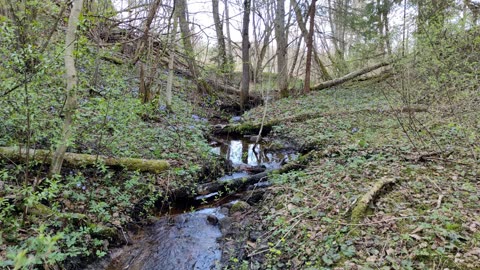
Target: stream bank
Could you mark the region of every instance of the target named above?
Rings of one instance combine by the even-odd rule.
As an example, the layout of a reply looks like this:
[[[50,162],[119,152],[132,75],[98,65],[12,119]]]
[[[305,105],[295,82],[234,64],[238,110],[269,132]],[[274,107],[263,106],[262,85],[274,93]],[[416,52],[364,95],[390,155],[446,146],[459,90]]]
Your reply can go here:
[[[212,183],[203,183],[203,188],[207,191],[187,200],[176,200],[167,207],[157,220],[135,234],[129,244],[121,248],[113,250],[104,258],[85,268],[88,269],[220,269],[221,265],[227,265],[232,258],[245,257],[244,246],[249,239],[254,241],[260,235],[263,228],[255,225],[256,215],[252,209],[262,200],[264,192],[263,188],[271,185],[267,180],[268,173],[280,170],[283,165],[294,162],[298,156],[294,150],[280,150],[271,151],[265,142],[255,145],[250,136],[226,135],[211,140],[212,151],[222,159],[228,160],[230,172],[214,181],[218,187],[212,188]],[[217,190],[210,194],[207,190]],[[210,185],[209,189],[205,189],[205,185]]]

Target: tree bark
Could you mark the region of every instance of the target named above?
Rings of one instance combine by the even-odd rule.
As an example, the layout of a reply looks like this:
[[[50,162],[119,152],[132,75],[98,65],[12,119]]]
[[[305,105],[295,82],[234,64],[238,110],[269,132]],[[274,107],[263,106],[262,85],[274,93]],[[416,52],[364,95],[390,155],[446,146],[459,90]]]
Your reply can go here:
[[[161,0],[155,0],[151,6],[148,12],[148,13],[143,30],[143,35],[137,47],[137,48],[133,61],[134,64],[139,60],[143,53],[147,43],[148,43],[149,34],[153,20],[158,9],[161,4]]]
[[[168,111],[172,111],[172,88],[173,84],[174,66],[175,55],[176,41],[176,35],[177,31],[178,19],[175,13],[175,9],[174,8],[174,13],[172,17],[173,19],[173,25],[172,30],[170,34],[170,57],[168,65],[169,72],[167,80],[166,91],[166,106]]]
[[[290,70],[289,75],[290,80],[292,77],[293,79],[293,74],[295,70],[298,60],[300,53],[301,46],[302,42],[302,37],[298,38],[298,42],[296,45],[295,53],[293,59]],[[300,66],[300,63],[299,64]]]
[[[77,74],[75,66],[74,51],[78,21],[83,7],[83,0],[75,0],[70,14],[66,33],[65,44],[65,53],[64,57],[66,73],[66,80],[67,84],[66,89],[66,94],[67,94],[64,108],[65,114],[60,141],[52,157],[50,171],[51,175],[59,174],[62,166],[65,154],[67,148],[67,144],[71,137],[73,126],[73,118],[75,114],[77,105],[77,99],[76,95],[77,87]]]
[[[320,90],[342,84],[346,82],[362,75],[380,68],[386,66],[390,64],[390,62],[382,62],[375,65],[364,68],[363,69],[352,72],[342,77],[335,79],[323,82],[312,87],[312,90]]]
[[[270,12],[266,11],[266,22],[264,19],[265,25],[264,23],[265,31],[264,29],[263,41],[257,58],[256,61],[254,72],[254,79],[257,83],[258,82],[260,78],[260,76],[263,72],[264,67],[263,63],[265,59],[268,47],[271,41],[271,35],[273,31],[271,20]],[[268,9],[271,7],[268,2],[266,8]],[[255,46],[259,45],[258,44],[256,39]],[[254,28],[256,27],[255,25]]]
[[[310,21],[308,37],[307,44],[306,69],[304,87],[304,94],[310,92],[310,82],[311,66],[311,62],[313,46],[313,40],[314,24],[315,10],[316,0],[312,0],[309,10]]]
[[[227,37],[228,55],[229,64],[232,65],[233,65],[233,56],[232,43],[230,31],[230,21],[228,4],[228,0],[224,0],[224,5],[225,19],[226,33]]]
[[[183,45],[188,64],[189,69],[192,74],[194,80],[197,85],[198,91],[204,93],[211,93],[210,88],[205,81],[199,78],[200,76],[199,68],[195,59],[195,55],[193,45],[191,39],[191,34],[187,18],[186,0],[175,0],[175,5],[177,12],[182,40]]]
[[[132,158],[115,158],[99,155],[95,155],[71,153],[64,153],[64,158],[65,162],[73,166],[79,166],[94,165],[97,163],[103,163],[108,166],[117,167],[124,167],[128,170],[137,170],[147,172],[158,173],[162,171],[167,170],[170,166],[169,162],[165,160],[155,160]],[[24,161],[27,155],[31,158],[41,163],[45,162],[49,162],[52,156],[51,152],[47,150],[31,149],[21,149],[14,147],[0,147],[0,157],[16,161]],[[60,172],[59,170],[56,174]]]
[[[236,190],[244,188],[250,185],[255,184],[262,181],[267,181],[269,176],[270,175],[275,173],[279,174],[286,173],[293,170],[304,168],[304,165],[299,162],[295,162],[293,163],[289,163],[278,169],[269,170],[256,174],[245,177],[241,177],[232,179],[227,181],[216,181],[199,185],[196,189],[196,194],[201,195],[205,195],[216,192],[221,191],[232,190]]]
[[[303,20],[303,16],[301,12],[300,8],[297,3],[296,0],[290,0],[290,2],[293,7],[297,21],[297,23],[300,29],[305,42],[306,43],[307,43],[308,37],[308,32],[306,28],[305,22]],[[325,66],[318,55],[317,51],[316,50],[314,45],[313,52],[315,62],[316,62],[320,69],[322,75],[321,75],[324,80],[331,80],[332,78]]]
[[[329,13],[329,18],[332,35],[332,42],[334,46],[335,50],[334,57],[328,56],[337,70],[337,73],[340,75],[348,72],[348,68],[345,61],[345,51],[346,47],[345,34],[346,22],[348,14],[347,12],[349,0],[338,0],[334,2],[332,7],[332,0],[328,0]]]
[[[244,0],[243,22],[242,33],[242,82],[240,98],[240,105],[243,111],[247,103],[249,94],[250,72],[250,58],[249,51],[250,47],[249,36],[249,24],[250,16],[251,0]]]
[[[213,16],[215,27],[216,34],[217,38],[218,52],[218,67],[222,75],[223,74],[228,73],[228,61],[226,53],[226,49],[225,40],[223,32],[223,25],[220,19],[219,12],[219,0],[212,0],[213,12]]]
[[[285,28],[285,0],[278,0],[276,4],[276,13],[274,22],[275,24],[275,31],[277,50],[277,82],[278,88],[280,92],[281,97],[289,97],[288,80],[287,53],[287,49],[288,45]]]

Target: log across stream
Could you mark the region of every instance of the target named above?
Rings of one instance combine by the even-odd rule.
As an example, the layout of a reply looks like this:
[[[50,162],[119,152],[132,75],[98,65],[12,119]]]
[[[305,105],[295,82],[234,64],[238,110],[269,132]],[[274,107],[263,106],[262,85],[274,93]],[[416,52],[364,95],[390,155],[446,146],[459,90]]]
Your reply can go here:
[[[179,204],[178,209],[172,209],[169,215],[160,216],[158,220],[133,237],[132,243],[121,248],[111,251],[104,260],[97,261],[85,269],[130,269],[134,270],[147,269],[169,270],[190,269],[221,269],[220,263],[222,259],[222,247],[219,240],[226,231],[225,222],[236,203],[235,198],[241,197],[234,194],[222,199],[220,205],[214,201],[209,204],[197,204],[194,211],[188,208],[192,205],[183,205]],[[280,168],[285,163],[296,159],[297,155],[294,151],[283,151],[269,152],[266,146],[261,144],[256,146],[254,152],[254,144],[250,138],[236,138],[222,137],[212,140],[212,151],[230,160],[235,170],[231,175],[226,175],[218,179],[217,183],[232,181],[241,177],[247,177],[252,174],[257,175],[265,175],[269,171]],[[207,194],[197,197],[197,201],[206,201],[210,198],[222,196],[218,194]],[[268,185],[266,181],[262,181],[263,185]],[[257,182],[264,179],[258,177]],[[261,187],[255,182],[257,188]]]

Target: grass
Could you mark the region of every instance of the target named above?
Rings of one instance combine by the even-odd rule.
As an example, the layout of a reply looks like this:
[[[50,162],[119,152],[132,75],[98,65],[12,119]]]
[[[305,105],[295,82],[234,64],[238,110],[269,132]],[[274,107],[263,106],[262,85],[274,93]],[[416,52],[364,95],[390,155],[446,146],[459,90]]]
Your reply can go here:
[[[402,107],[401,93],[393,91],[385,84],[358,84],[353,86],[312,93],[305,97],[280,100],[270,105],[267,121],[274,120],[281,123],[274,127],[272,135],[276,140],[293,142],[298,146],[313,149],[316,153],[305,170],[274,176],[273,180],[276,184],[270,190],[268,197],[260,208],[263,227],[267,232],[254,249],[250,247],[249,254],[261,253],[264,267],[270,269],[441,269],[480,269],[479,252],[480,210],[478,206],[480,185],[478,179],[480,172],[478,166],[479,146],[478,121],[480,114],[472,107],[461,107],[463,99],[455,103],[457,114],[450,114],[442,105],[430,106],[428,111],[413,114],[392,112],[391,107]],[[398,183],[381,194],[370,207],[365,218],[353,224],[350,218],[356,202],[382,177],[398,178]],[[244,115],[248,123],[257,123],[261,118],[262,108],[257,108]],[[300,115],[310,115],[303,121],[280,121]],[[467,113],[457,113],[471,110]]]

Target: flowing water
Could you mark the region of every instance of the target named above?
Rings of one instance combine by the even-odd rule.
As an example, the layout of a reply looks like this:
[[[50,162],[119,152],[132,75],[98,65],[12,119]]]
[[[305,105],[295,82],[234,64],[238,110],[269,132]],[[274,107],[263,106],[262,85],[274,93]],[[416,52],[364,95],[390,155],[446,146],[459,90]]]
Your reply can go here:
[[[192,212],[160,217],[154,224],[144,229],[141,233],[136,235],[132,244],[110,252],[109,258],[91,265],[86,269],[104,269],[111,270],[118,269],[141,270],[173,270],[194,269],[198,270],[221,269],[219,263],[221,259],[221,247],[217,240],[222,236],[219,225],[228,214],[228,208],[227,207],[204,208]],[[256,147],[258,152],[254,151],[254,144],[246,140],[238,139],[234,140],[226,139],[212,150],[222,156],[229,159],[238,169],[263,165],[267,169],[279,168],[281,164],[296,157],[294,153],[266,153],[262,150],[264,146],[260,145]],[[219,179],[225,181],[236,177],[248,175],[246,171],[239,171]]]

